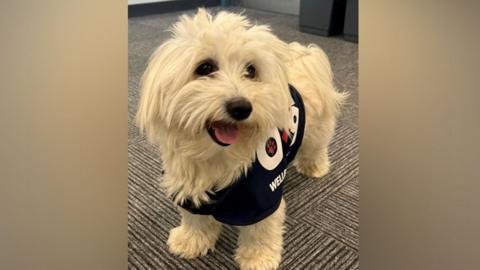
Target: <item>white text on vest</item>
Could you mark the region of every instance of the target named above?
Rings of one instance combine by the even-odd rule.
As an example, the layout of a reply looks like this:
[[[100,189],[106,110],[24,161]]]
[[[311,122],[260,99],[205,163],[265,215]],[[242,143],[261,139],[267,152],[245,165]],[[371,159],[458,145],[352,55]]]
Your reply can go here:
[[[287,172],[286,168],[282,173],[275,178],[269,185],[272,192],[275,191],[276,188],[280,186],[284,179],[286,175],[286,170]]]

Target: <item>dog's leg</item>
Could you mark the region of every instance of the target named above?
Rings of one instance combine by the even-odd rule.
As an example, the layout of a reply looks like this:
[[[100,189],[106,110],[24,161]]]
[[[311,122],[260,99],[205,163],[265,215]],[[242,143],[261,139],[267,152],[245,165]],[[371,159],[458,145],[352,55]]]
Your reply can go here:
[[[213,217],[205,215],[195,215],[188,212],[183,209],[179,209],[182,217],[181,225],[171,230],[168,241],[168,245],[171,252],[181,257],[189,259],[205,255],[210,250],[214,250],[215,244],[221,231],[222,225],[213,218]]]
[[[335,119],[332,118],[325,121],[320,121],[307,124],[304,139],[295,159],[294,164],[297,169],[300,173],[310,177],[320,178],[328,173],[330,167],[330,163],[328,155],[328,145],[333,135],[335,126]]]
[[[329,171],[330,166],[330,162],[328,156],[328,150],[326,147],[322,149],[319,149],[310,156],[305,154],[303,155],[299,155],[296,159],[294,164],[298,172],[306,176],[316,178],[320,178],[327,174]]]
[[[277,269],[281,261],[281,255],[283,248],[283,225],[285,217],[285,203],[283,198],[280,206],[275,213],[263,220],[253,225],[239,227],[240,230],[238,248],[236,251],[235,259],[240,266],[240,270],[272,270]]]

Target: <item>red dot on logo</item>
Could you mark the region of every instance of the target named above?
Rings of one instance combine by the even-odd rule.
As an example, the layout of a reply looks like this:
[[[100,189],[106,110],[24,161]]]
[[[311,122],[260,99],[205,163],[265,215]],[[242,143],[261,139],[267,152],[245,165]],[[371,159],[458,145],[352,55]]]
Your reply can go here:
[[[282,133],[282,139],[286,144],[288,141],[288,135],[286,131],[284,130]]]

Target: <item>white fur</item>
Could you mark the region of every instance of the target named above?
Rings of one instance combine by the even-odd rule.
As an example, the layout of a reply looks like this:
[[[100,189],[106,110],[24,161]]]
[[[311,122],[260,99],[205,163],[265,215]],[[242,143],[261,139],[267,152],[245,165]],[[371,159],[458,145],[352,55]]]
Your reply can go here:
[[[169,196],[174,196],[177,203],[189,198],[196,206],[208,201],[207,192],[222,189],[232,184],[253,162],[258,143],[264,141],[272,127],[288,128],[290,99],[288,83],[294,85],[302,95],[306,110],[306,125],[303,143],[294,162],[300,172],[313,177],[321,177],[328,172],[329,165],[327,147],[334,130],[336,117],[344,96],[335,91],[329,62],[323,51],[315,45],[303,46],[297,43],[286,44],[271,33],[267,25],[253,25],[241,14],[221,12],[214,17],[200,8],[194,17],[183,16],[172,28],[172,37],[155,51],[142,78],[142,93],[137,114],[137,123],[151,143],[158,144],[166,171],[162,185]],[[236,258],[242,269],[276,269],[281,261],[282,232],[285,208],[283,204],[273,215],[254,225],[242,227]],[[168,243],[172,252],[186,258],[191,258],[205,254],[214,247],[221,225],[211,217],[198,216],[180,209],[182,216],[182,224],[171,231]],[[244,97],[251,102],[253,110],[248,119],[240,122],[240,136],[237,142],[227,147],[218,146],[205,131],[208,121],[231,121],[224,109],[225,102],[234,97]],[[197,64],[206,59],[212,59],[218,63],[219,70],[209,77],[199,77],[194,74]],[[245,68],[248,63],[256,66],[258,77],[253,80],[245,78]]]

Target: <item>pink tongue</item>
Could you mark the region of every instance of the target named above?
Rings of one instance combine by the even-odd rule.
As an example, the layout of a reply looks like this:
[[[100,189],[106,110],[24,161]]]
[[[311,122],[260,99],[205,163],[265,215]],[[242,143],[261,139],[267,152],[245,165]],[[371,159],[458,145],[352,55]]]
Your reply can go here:
[[[215,134],[216,138],[221,142],[225,144],[232,144],[236,142],[238,137],[239,131],[239,130],[236,126],[232,125],[223,125],[221,126],[213,127]]]

